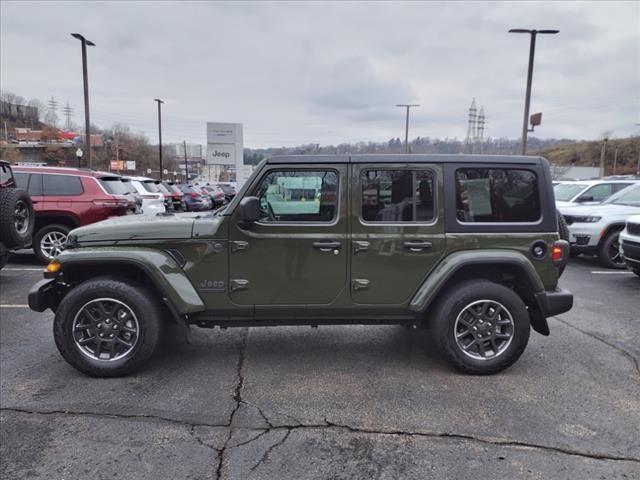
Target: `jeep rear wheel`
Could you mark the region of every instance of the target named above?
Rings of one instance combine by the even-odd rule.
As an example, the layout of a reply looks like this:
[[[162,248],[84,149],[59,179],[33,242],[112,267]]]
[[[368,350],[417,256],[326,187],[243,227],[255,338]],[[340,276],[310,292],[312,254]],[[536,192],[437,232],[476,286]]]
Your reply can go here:
[[[132,285],[111,277],[103,277],[86,281],[75,288],[64,297],[57,310],[54,320],[54,336],[57,347],[65,360],[76,369],[90,376],[103,377],[112,377],[126,375],[136,370],[150,358],[158,343],[163,314],[153,293],[140,286]]]
[[[514,291],[504,286],[485,280],[472,280],[457,285],[444,293],[437,305],[434,314],[434,325],[437,342],[440,349],[454,367],[466,373],[479,374],[491,374],[499,372],[509,367],[520,357],[528,342],[530,331],[529,314],[522,300]]]

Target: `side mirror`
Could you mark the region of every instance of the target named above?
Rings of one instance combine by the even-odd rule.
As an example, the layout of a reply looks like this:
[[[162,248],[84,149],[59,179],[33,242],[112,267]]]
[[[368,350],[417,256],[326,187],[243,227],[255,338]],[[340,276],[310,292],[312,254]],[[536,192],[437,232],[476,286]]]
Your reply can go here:
[[[260,219],[260,206],[258,197],[252,196],[247,196],[242,199],[239,204],[239,216],[240,221],[244,226],[248,226],[256,221]]]
[[[581,195],[575,200],[578,202],[590,202],[594,201],[594,200],[593,196],[589,195]]]

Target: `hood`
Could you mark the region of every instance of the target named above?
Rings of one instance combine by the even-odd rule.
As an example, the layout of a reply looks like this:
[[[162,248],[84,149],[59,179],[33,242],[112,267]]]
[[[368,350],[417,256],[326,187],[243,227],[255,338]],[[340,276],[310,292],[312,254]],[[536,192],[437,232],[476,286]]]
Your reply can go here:
[[[196,213],[182,213],[171,215],[129,215],[113,218],[73,230],[69,235],[71,243],[80,244],[91,242],[103,242],[176,239],[187,239],[192,237],[194,222],[220,223],[217,218]],[[215,231],[214,224],[210,230]]]
[[[564,215],[597,215],[602,216],[629,215],[640,214],[640,207],[634,206],[610,204],[598,204],[596,205],[581,205],[569,207],[559,208],[560,212]]]

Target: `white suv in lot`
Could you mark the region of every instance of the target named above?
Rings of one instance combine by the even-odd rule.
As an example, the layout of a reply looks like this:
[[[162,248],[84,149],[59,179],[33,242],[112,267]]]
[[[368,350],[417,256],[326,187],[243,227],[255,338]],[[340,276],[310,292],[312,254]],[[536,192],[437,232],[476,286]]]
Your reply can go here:
[[[628,179],[620,180],[613,180],[602,179],[598,180],[578,181],[565,181],[554,185],[554,194],[557,208],[566,207],[578,205],[599,204],[605,201],[613,195],[625,188],[634,184],[640,184],[640,180]]]
[[[620,253],[619,242],[620,232],[624,229],[626,220],[633,215],[640,215],[640,184],[634,184],[620,191],[603,203],[596,205],[560,206],[559,210],[566,221],[570,232],[570,244],[572,253],[592,253],[597,254],[602,265],[608,268],[625,269],[625,261]]]
[[[620,251],[628,268],[633,271],[636,275],[640,276],[640,214],[627,218],[625,229],[620,234]]]
[[[154,179],[143,177],[127,177],[140,196],[142,197],[142,214],[150,214],[165,213],[165,205],[164,196],[157,187]]]

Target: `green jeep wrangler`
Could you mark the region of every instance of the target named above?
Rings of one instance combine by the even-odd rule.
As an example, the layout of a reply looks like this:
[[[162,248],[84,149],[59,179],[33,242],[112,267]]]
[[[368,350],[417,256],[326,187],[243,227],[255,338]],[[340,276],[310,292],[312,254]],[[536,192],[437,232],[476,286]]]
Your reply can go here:
[[[66,249],[45,270],[45,278],[29,292],[29,305],[34,311],[54,310],[54,339],[64,359],[80,371],[93,376],[119,376],[135,371],[153,355],[164,322],[207,327],[343,324],[398,324],[415,328],[430,327],[441,350],[455,368],[472,374],[492,374],[513,365],[527,345],[531,328],[543,335],[550,334],[546,318],[570,310],[574,297],[557,286],[560,271],[568,257],[568,242],[560,240],[548,162],[540,157],[454,155],[345,155],[341,156],[284,156],[263,160],[230,205],[209,213],[122,217],[79,228],[69,234]]]

